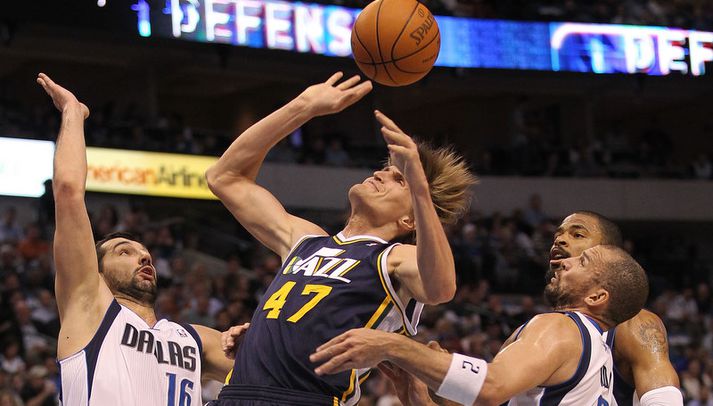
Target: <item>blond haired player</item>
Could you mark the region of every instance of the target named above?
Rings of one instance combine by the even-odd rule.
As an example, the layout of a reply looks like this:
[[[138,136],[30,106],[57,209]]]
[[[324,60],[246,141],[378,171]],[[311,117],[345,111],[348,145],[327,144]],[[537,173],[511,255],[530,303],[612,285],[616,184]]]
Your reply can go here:
[[[351,328],[362,327],[415,334],[422,305],[448,302],[456,291],[454,262],[442,223],[455,221],[465,210],[468,200],[468,188],[476,181],[460,158],[449,150],[431,148],[415,142],[381,112],[374,112],[388,149],[390,163],[359,184],[353,185],[348,192],[351,214],[343,230],[332,237],[317,225],[288,213],[273,195],[254,181],[268,151],[281,140],[312,118],[338,112],[355,103],[372,90],[372,84],[355,76],[343,81],[341,72],[324,82],[308,87],[298,96],[242,133],[206,174],[211,189],[245,228],[258,240],[282,258],[283,266],[261,300],[238,354],[230,384],[224,388],[216,405],[354,405],[360,397],[359,383],[370,373],[368,369],[356,369],[328,377],[316,376],[308,357],[319,344]],[[394,242],[415,234],[418,244],[401,244]]]

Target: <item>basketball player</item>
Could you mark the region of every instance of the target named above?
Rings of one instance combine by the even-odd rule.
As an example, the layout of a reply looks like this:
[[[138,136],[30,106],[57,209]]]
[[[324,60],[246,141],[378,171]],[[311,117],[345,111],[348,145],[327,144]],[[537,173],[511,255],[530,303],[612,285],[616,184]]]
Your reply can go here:
[[[643,309],[633,318],[607,331],[607,341],[612,349],[614,360],[614,392],[617,404],[621,406],[683,406],[683,401],[678,376],[669,359],[666,328],[660,318],[650,311]],[[580,255],[583,251],[599,244],[624,245],[620,230],[611,220],[600,214],[589,211],[577,211],[564,219],[555,234],[555,238],[550,253],[550,269],[545,277],[547,281],[551,280],[561,259]]]
[[[309,87],[294,99],[242,133],[206,174],[209,186],[244,227],[257,239],[283,259],[283,266],[261,300],[240,348],[231,378],[215,403],[219,405],[355,405],[360,397],[359,383],[368,375],[368,370],[351,370],[332,376],[316,376],[308,357],[318,345],[351,328],[362,327],[414,334],[423,303],[441,303],[451,299],[455,291],[454,260],[441,222],[454,222],[466,209],[468,188],[476,181],[459,157],[447,150],[435,150],[415,142],[382,113],[374,112],[389,150],[390,164],[348,191],[352,214],[343,230],[332,237],[315,224],[289,214],[272,194],[254,182],[268,150],[311,118],[341,111],[359,100],[372,89],[372,84],[355,76],[340,83],[342,73],[336,73],[325,82]],[[414,234],[418,237],[418,245],[396,244],[391,241]]]
[[[639,405],[644,406],[683,406],[683,401],[679,386],[678,376],[669,359],[666,330],[660,318],[650,311],[642,309],[636,316],[606,332],[607,342],[612,349],[614,360],[614,394],[616,402],[619,406]],[[550,252],[551,265],[545,279],[550,282],[554,276],[561,259],[579,256],[585,250],[600,244],[609,244],[621,247],[623,242],[620,230],[611,220],[600,214],[589,211],[577,211],[565,218],[556,231],[554,240]],[[414,381],[411,377],[394,368],[396,372],[384,371],[397,386],[408,386],[420,394],[420,399],[429,399],[422,402],[412,402],[413,405],[426,405],[430,401],[421,382]],[[528,405],[527,398],[517,397],[512,404]],[[514,341],[520,328],[503,345],[503,349]]]
[[[183,325],[164,320],[157,320],[153,307],[156,295],[156,272],[147,248],[127,234],[110,235],[95,245],[84,199],[87,169],[83,124],[90,112],[72,93],[55,83],[46,74],[39,74],[37,81],[52,99],[56,108],[63,113],[57,142],[54,163],[53,188],[56,205],[56,228],[54,242],[54,256],[56,268],[55,290],[61,325],[57,353],[62,383],[60,397],[64,406],[87,405],[164,405],[173,406],[201,403],[201,377],[223,381],[233,364],[223,355],[219,332],[202,326]]]
[[[351,330],[320,346],[310,359],[316,363],[323,363],[315,369],[318,374],[330,374],[350,369],[374,366],[384,360],[390,361],[422,380],[440,396],[467,405],[499,405],[516,395],[527,391],[534,404],[570,406],[605,406],[613,403],[612,383],[613,361],[603,332],[636,315],[645,303],[648,292],[648,284],[644,270],[622,249],[607,244],[584,250],[581,256],[556,261],[558,265],[553,278],[546,288],[546,295],[559,311],[536,316],[523,327],[515,341],[498,353],[491,363],[476,358],[436,351],[403,336],[364,329]]]

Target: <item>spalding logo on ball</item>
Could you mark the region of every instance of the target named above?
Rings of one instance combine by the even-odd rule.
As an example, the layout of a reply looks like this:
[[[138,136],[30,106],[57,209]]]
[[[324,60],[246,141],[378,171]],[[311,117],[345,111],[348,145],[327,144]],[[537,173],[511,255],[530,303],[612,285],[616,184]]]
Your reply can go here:
[[[351,46],[353,55],[357,65],[364,74],[378,83],[389,86],[402,86],[414,83],[423,77],[431,70],[440,50],[440,32],[436,21],[431,12],[422,4],[415,0],[376,0],[363,9],[355,22],[351,36]]]

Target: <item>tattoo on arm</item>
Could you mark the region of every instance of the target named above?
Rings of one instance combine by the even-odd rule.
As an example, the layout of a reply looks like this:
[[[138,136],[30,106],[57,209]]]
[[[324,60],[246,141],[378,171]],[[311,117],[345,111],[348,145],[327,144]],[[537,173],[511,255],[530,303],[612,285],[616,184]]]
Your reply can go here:
[[[658,354],[667,352],[667,339],[659,324],[652,320],[648,320],[641,323],[638,330],[639,339],[646,345],[648,350]]]

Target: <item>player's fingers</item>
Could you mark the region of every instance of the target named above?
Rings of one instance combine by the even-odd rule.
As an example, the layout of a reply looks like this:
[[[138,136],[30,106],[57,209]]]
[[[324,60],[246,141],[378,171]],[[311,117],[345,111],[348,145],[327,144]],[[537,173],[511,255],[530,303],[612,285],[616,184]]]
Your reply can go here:
[[[404,147],[396,145],[390,144],[387,147],[389,151],[390,155],[395,155],[406,154],[408,151],[408,149]]]
[[[331,86],[333,86],[338,80],[342,78],[343,74],[341,71],[337,71],[339,72],[334,73],[325,83]]]
[[[412,144],[412,139],[410,137],[399,130],[394,130],[384,126],[380,129],[386,141],[390,144],[394,144],[404,146]]]
[[[362,98],[371,91],[373,87],[371,81],[365,81],[345,91],[343,98],[345,100],[350,104],[354,103]]]
[[[358,83],[361,79],[360,75],[355,75],[350,78],[338,84],[336,87],[341,90],[345,90],[350,88]]]
[[[331,359],[327,362],[315,369],[315,372],[317,375],[332,374],[340,372],[351,369],[349,361],[350,361],[350,355],[347,353],[341,354]]]
[[[395,131],[402,132],[403,132],[396,124],[396,123],[387,116],[378,110],[374,111],[376,119],[384,126]]]
[[[316,348],[315,352],[319,352],[324,350],[339,343],[343,342],[347,338],[346,333],[344,333],[336,337]]]

